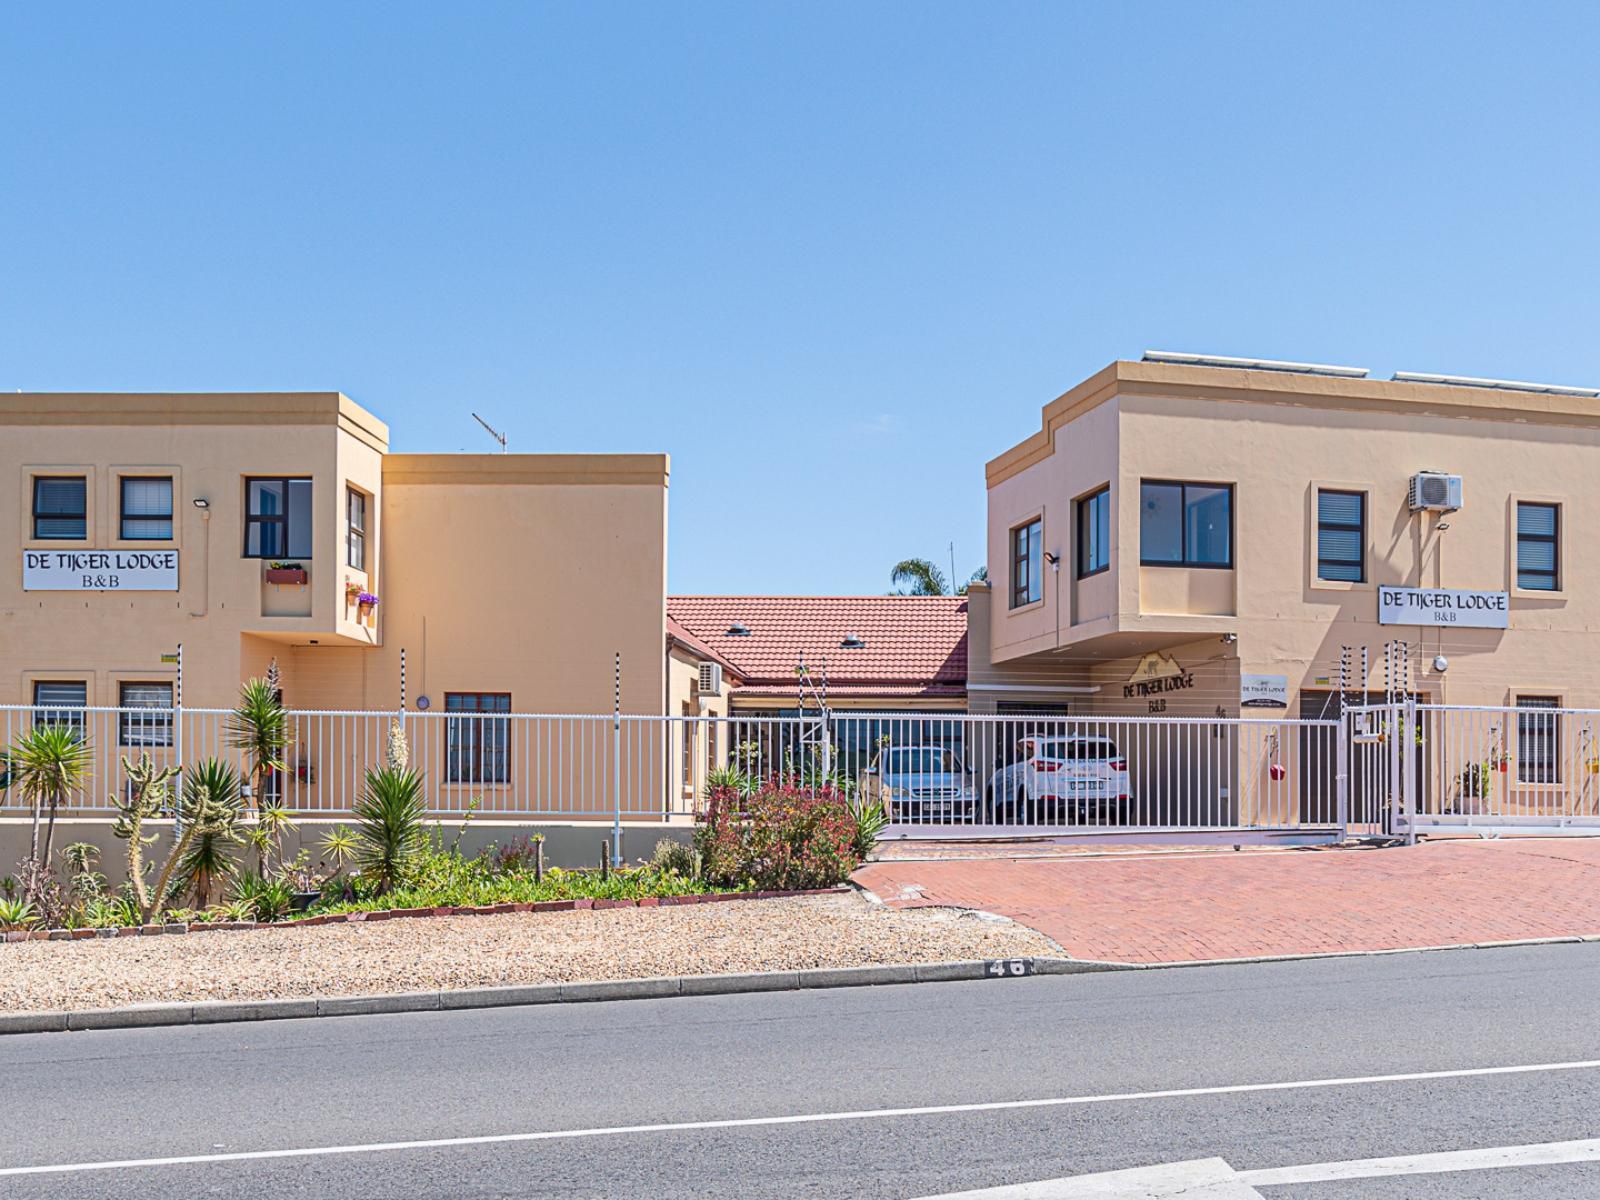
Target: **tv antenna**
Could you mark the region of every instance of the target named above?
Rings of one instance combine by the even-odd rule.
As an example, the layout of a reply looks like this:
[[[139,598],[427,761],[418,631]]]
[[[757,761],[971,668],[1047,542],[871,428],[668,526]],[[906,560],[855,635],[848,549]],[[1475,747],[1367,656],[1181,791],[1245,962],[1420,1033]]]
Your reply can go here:
[[[507,452],[507,439],[506,435],[497,430],[475,412],[471,416],[500,444],[502,454]]]

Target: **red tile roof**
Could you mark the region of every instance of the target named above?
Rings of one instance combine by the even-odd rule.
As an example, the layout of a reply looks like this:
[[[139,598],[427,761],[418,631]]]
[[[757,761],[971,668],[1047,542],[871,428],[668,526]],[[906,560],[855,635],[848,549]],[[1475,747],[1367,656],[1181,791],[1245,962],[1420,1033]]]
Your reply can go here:
[[[856,596],[852,597],[759,596],[685,596],[667,598],[669,620],[734,667],[743,679],[742,691],[757,695],[793,694],[801,652],[815,673],[825,665],[829,690],[842,696],[949,697],[965,694],[967,667],[967,605],[965,597]],[[851,634],[865,645],[847,648],[841,644]],[[735,624],[748,628],[748,636],[728,633]]]
[[[666,622],[666,628],[669,644],[678,644],[690,653],[703,660],[718,663],[735,675],[739,674],[737,668],[728,660],[669,615]]]

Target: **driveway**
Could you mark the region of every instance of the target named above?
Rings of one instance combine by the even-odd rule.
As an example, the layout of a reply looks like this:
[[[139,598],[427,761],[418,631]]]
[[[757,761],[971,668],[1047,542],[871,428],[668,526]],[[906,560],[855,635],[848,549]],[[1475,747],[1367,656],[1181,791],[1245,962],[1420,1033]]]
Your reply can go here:
[[[856,873],[856,882],[894,906],[943,905],[1000,913],[1045,933],[1074,958],[1146,963],[1394,949],[1600,934],[1600,838],[1438,841],[1411,847],[1136,853],[1013,857],[998,849],[963,858],[898,859],[869,864]]]

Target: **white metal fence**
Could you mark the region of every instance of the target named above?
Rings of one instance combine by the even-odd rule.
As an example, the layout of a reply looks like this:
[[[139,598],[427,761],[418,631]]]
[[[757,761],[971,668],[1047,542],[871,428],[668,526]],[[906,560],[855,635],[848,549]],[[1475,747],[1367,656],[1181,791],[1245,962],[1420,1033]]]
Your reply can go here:
[[[762,773],[788,770],[819,755],[825,726],[821,718],[622,716],[416,712],[288,711],[291,745],[266,785],[268,798],[306,816],[348,816],[361,792],[366,770],[383,764],[391,725],[399,720],[408,745],[410,765],[422,774],[431,813],[560,820],[659,820],[692,814],[712,772],[739,763]],[[62,810],[66,814],[109,814],[114,790],[126,786],[120,760],[148,753],[158,765],[182,765],[213,756],[231,763],[245,775],[248,761],[229,733],[229,711],[214,709],[0,707],[0,748],[13,745],[36,721],[66,725],[80,732],[91,752],[87,782]],[[23,806],[19,787],[0,788],[0,812]]]
[[[289,711],[292,745],[266,787],[269,798],[307,816],[348,817],[360,795],[366,770],[383,763],[391,723],[399,721],[435,816],[476,812],[490,819],[654,821],[689,817],[699,810],[714,772],[736,767],[758,776],[785,775],[813,787],[827,779],[885,802],[895,834],[910,836],[1019,831],[1075,833],[1265,831],[1321,836],[1409,834],[1453,827],[1600,832],[1600,710],[1403,704],[1351,707],[1342,720],[877,713],[713,717]],[[148,753],[163,766],[219,757],[245,771],[244,752],[232,744],[226,709],[0,707],[0,748],[11,746],[36,722],[64,724],[79,731],[92,752],[89,778],[61,811],[70,815],[107,815],[114,792],[125,785],[119,759]],[[19,813],[24,799],[0,762],[0,812]]]

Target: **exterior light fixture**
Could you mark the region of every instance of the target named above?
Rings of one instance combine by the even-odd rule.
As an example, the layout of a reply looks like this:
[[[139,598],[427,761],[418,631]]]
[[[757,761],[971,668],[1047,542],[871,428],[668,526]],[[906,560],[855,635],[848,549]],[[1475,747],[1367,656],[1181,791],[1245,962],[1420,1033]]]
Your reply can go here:
[[[209,510],[209,499],[197,497],[192,502],[195,508],[202,510]]]

